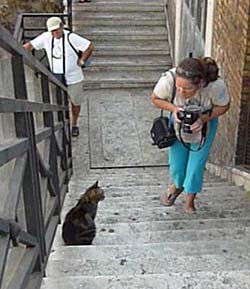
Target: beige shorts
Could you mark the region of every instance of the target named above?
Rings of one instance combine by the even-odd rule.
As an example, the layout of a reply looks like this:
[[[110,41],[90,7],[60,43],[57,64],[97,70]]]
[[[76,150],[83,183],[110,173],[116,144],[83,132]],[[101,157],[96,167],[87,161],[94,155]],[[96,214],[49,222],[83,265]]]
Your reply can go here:
[[[68,93],[73,104],[76,105],[81,105],[83,98],[83,81],[80,82],[68,85],[67,90],[68,88]]]

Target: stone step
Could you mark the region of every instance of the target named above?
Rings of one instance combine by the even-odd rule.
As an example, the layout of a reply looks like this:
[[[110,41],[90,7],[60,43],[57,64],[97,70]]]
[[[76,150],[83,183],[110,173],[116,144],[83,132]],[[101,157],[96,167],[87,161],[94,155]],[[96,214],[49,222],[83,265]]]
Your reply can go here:
[[[126,66],[141,65],[139,66],[146,65],[155,65],[153,66],[162,65],[171,65],[172,61],[169,55],[157,56],[141,56],[139,57],[136,55],[132,56],[115,56],[95,57],[91,58],[91,65],[94,66],[98,66],[100,65],[108,67],[113,65],[115,66],[119,65],[121,67]]]
[[[78,193],[84,190],[96,180],[98,179],[100,181],[100,185],[108,192],[110,197],[114,197],[129,196],[133,197],[135,191],[140,192],[141,195],[154,195],[163,189],[166,189],[168,180],[165,181],[163,177],[158,179],[149,178],[143,178],[139,179],[138,184],[135,184],[133,176],[132,178],[119,179],[115,177],[113,178],[104,178],[96,176],[94,179],[94,177],[89,181],[80,180],[76,183],[72,184],[71,189]],[[246,193],[242,187],[235,186],[234,184],[222,182],[216,182],[212,183],[208,181],[204,183],[202,191],[202,195],[208,191],[210,195],[213,191],[216,195],[218,192],[226,196],[230,196],[234,193],[240,192],[245,194]],[[247,195],[249,196],[249,192]]]
[[[142,35],[148,35],[159,34],[159,35],[163,34],[167,34],[167,32],[166,28],[161,26],[157,27],[149,27],[151,28],[145,27],[141,27],[135,26],[129,25],[131,26],[125,26],[113,27],[115,26],[109,27],[104,27],[106,26],[100,27],[95,26],[91,27],[89,26],[84,28],[83,30],[85,34],[101,35],[105,34],[120,35],[135,35],[133,36]]]
[[[132,2],[128,3],[126,1],[122,2],[116,1],[118,2],[114,2],[110,5],[108,2],[102,1],[103,2],[95,3],[85,3],[84,5],[80,3],[75,3],[72,8],[72,10],[73,14],[80,13],[85,13],[102,12],[116,13],[141,12],[159,12],[163,13],[164,11],[164,7],[162,3],[136,3]]]
[[[122,3],[128,4],[131,3],[139,5],[137,4],[143,4],[147,5],[147,4],[151,5],[155,4],[156,5],[164,5],[164,0],[124,0]],[[120,3],[122,2],[118,0],[94,0],[94,3],[102,3],[104,5],[111,5],[119,3]],[[76,3],[79,1],[75,0],[73,1]],[[93,3],[89,4],[90,5]],[[85,4],[87,4],[86,2]]]
[[[162,207],[160,200],[160,191],[155,195],[151,196],[117,197],[109,197],[109,193],[106,193],[106,197],[104,201],[99,204],[99,210],[115,210],[120,207],[128,209],[132,207],[137,208],[155,208]],[[207,195],[201,194],[202,195],[196,198],[197,207],[207,208],[213,206],[216,208],[222,206],[227,206],[233,209],[244,207],[245,204],[250,206],[250,199],[245,195],[241,195],[238,202],[235,202],[235,195],[233,196],[222,195],[217,197],[217,202],[215,202],[216,196]],[[79,198],[79,194],[74,194],[65,202],[64,206],[66,210],[68,210],[75,205]],[[178,199],[178,205],[184,204],[185,200],[185,196],[183,193]]]
[[[146,49],[141,49],[137,47],[123,47],[115,48],[117,47],[110,48],[106,48],[102,47],[104,48],[99,48],[94,51],[92,55],[92,59],[94,57],[113,56],[113,57],[118,56],[134,56],[141,57],[148,56],[152,57],[157,56],[162,56],[164,55],[169,56],[169,50],[165,48],[163,49],[152,49],[149,47],[144,48]]]
[[[139,42],[133,46],[132,47],[130,42],[124,43],[114,43],[118,45],[113,46],[115,45],[112,43],[100,43],[98,42],[94,43],[95,45],[94,55],[101,52],[105,52],[112,51],[110,52],[122,51],[124,50],[129,52],[132,51],[136,53],[138,50],[141,54],[149,52],[150,51],[154,52],[165,51],[170,51],[169,44],[164,41],[160,41],[152,43],[153,42],[146,41],[144,42]]]
[[[49,261],[47,268],[47,277],[59,278],[62,276],[97,276],[117,276],[121,275],[126,276],[130,275],[151,274],[161,274],[183,272],[183,273],[190,272],[215,271],[224,270],[229,270],[231,271],[240,269],[243,270],[250,270],[250,259],[249,252],[241,255],[235,253],[227,254],[223,253],[219,254],[214,254],[191,256],[179,256],[163,255],[159,258],[153,258],[151,259],[147,257],[147,251],[145,254],[139,258],[133,258],[133,256],[128,256],[127,258],[107,259],[109,258],[103,259],[100,258],[96,259],[70,259],[65,261],[64,258]]]
[[[119,245],[115,244],[98,246],[94,245],[86,246],[65,246],[61,240],[61,244],[54,244],[49,260],[58,260],[63,259],[67,260],[71,259],[75,260],[98,259],[124,259],[129,257],[131,259],[139,259],[147,257],[153,259],[161,258],[163,256],[196,256],[225,253],[229,255],[234,252],[239,255],[249,254],[249,243],[245,242],[245,240],[238,240],[211,240],[208,242],[203,240],[197,241],[189,241],[181,242],[183,241],[176,242],[166,241],[154,243],[153,242],[146,244],[137,242],[133,244],[123,244]]]
[[[119,79],[117,80],[102,80],[102,82],[100,83],[95,83],[97,82],[93,80],[93,81],[88,80],[84,81],[83,90],[109,89],[126,88],[149,88],[153,89],[153,87],[155,83],[155,81],[151,80],[152,81],[136,80],[131,79],[125,80]]]
[[[139,50],[143,49],[145,50],[154,49],[152,50],[160,49],[160,50],[164,49],[169,50],[169,44],[165,39],[163,40],[156,40],[153,42],[149,39],[132,41],[133,46],[132,44],[131,46],[131,41],[130,39],[126,40],[118,40],[120,41],[113,40],[112,42],[99,39],[96,39],[93,43],[95,47],[96,50],[100,47],[109,50],[113,49],[117,49],[134,50]]]
[[[166,18],[163,12],[146,12],[142,11],[138,10],[140,11],[133,11],[126,13],[125,11],[123,12],[118,12],[112,13],[108,11],[104,12],[98,11],[93,11],[90,13],[86,13],[83,11],[79,12],[75,11],[73,17],[73,25],[78,25],[86,22],[86,25],[89,25],[89,21],[95,21],[93,25],[98,26],[99,25],[98,21],[100,20],[105,21],[112,21],[112,23],[116,24],[120,22],[118,21],[130,21],[129,24],[144,21],[151,22],[149,23],[156,21],[164,21],[164,24],[161,26],[165,26],[166,22]],[[84,29],[85,25],[83,25]]]
[[[121,34],[120,32],[113,32],[111,31],[103,33],[97,31],[94,33],[88,33],[84,32],[81,30],[76,30],[75,32],[84,37],[94,42],[95,44],[95,41],[108,41],[114,43],[116,46],[115,42],[121,43],[123,41],[130,41],[133,46],[133,42],[138,44],[138,41],[148,41],[149,39],[152,41],[163,41],[167,42],[168,37],[166,33],[153,33],[147,32],[149,33],[144,33],[144,31],[140,32],[135,33],[134,35],[132,31],[129,31],[126,33]]]
[[[108,68],[106,72],[87,71],[86,70],[84,75],[87,82],[88,80],[95,81],[116,80],[116,79],[120,81],[123,80],[128,80],[145,81],[146,78],[150,81],[155,81],[155,82],[160,78],[161,74],[159,71],[151,71],[147,72],[143,71],[134,71],[136,72],[123,71],[109,72]]]
[[[249,215],[249,205],[245,208],[233,210],[226,210],[225,207],[217,209],[213,209],[213,207],[207,208],[201,208],[194,214],[185,214],[183,211],[183,206],[177,206],[177,203],[174,207],[166,208],[165,207],[159,208],[153,208],[149,209],[145,212],[144,208],[138,209],[127,209],[117,208],[117,211],[111,210],[107,210],[102,214],[99,210],[96,220],[97,224],[102,223],[112,224],[118,222],[138,223],[144,221],[142,222],[152,221],[152,222],[164,220],[166,221],[171,220],[181,220],[185,219],[190,220],[196,219],[203,220],[201,219],[228,218],[247,218]]]
[[[199,220],[193,219],[192,221],[183,219],[177,221],[173,220],[152,222],[151,221],[138,223],[125,223],[103,224],[98,224],[97,232],[105,232],[111,234],[113,233],[122,235],[124,232],[127,236],[127,232],[139,233],[140,232],[151,232],[151,233],[155,232],[175,230],[181,231],[182,230],[204,230],[211,229],[240,228],[248,227],[249,229],[250,223],[250,217],[245,218],[239,218],[235,219],[231,218],[227,219],[207,219]],[[58,230],[61,230],[60,226]]]
[[[164,5],[164,0],[125,0],[123,1],[122,2],[124,4],[134,4],[138,5],[140,4],[151,5],[155,4],[156,5]],[[94,0],[95,5],[96,4],[110,5],[117,4],[121,3],[121,1],[117,0]],[[86,3],[83,5],[91,5],[93,4],[93,1],[91,4],[90,3]],[[79,2],[77,0],[73,0],[74,4]]]
[[[117,15],[110,15],[106,16],[106,17],[102,15],[84,16],[84,19],[80,18],[83,14],[76,14],[73,27],[73,31],[78,30],[78,31],[82,29],[83,27],[83,31],[86,27],[97,25],[104,27],[105,26],[115,26],[113,25],[123,26],[121,25],[127,26],[131,25],[136,26],[151,26],[149,27],[157,26],[161,26],[161,27],[165,25],[166,21],[164,17],[161,17],[163,13],[159,13],[159,17],[154,20],[149,18],[150,17],[141,18],[141,14],[137,13],[138,16],[134,17],[124,17],[124,14],[120,14],[123,16],[119,18]]]
[[[103,65],[92,65],[92,63],[89,63],[91,64],[84,69],[84,74],[90,72],[90,73],[99,72],[112,72],[119,71],[128,72],[132,72],[155,71],[159,73],[159,75],[164,72],[171,68],[171,64],[167,65],[135,65],[137,64],[133,65],[132,64],[120,67],[117,65],[108,66],[103,63]]]
[[[207,271],[191,273],[187,272],[183,273],[175,273],[155,274],[147,275],[142,272],[138,275],[127,276],[106,276],[90,277],[72,276],[68,277],[62,276],[57,280],[50,280],[53,278],[44,278],[41,289],[66,289],[70,288],[75,289],[89,288],[100,289],[109,289],[113,288],[118,289],[138,288],[149,289],[155,288],[160,289],[175,289],[180,288],[187,289],[185,288],[196,289],[245,289],[249,288],[250,270],[246,270],[238,271],[240,270],[231,271],[221,270],[215,271],[205,272]]]
[[[93,243],[94,245],[98,245],[129,244],[135,244],[137,241],[139,244],[148,243],[160,243],[165,241],[168,242],[176,242],[199,241],[205,241],[209,242],[211,240],[247,240],[250,236],[250,227],[246,228],[242,226],[236,229],[230,228],[223,228],[219,229],[215,228],[202,230],[184,230],[186,229],[179,230],[175,230],[167,231],[169,230],[159,231],[150,231],[140,232],[126,231],[121,234],[117,233],[99,231]]]
[[[250,236],[250,227],[246,227],[242,225],[236,228],[230,227],[232,228],[217,228],[195,229],[170,230],[165,229],[164,231],[141,231],[143,230],[134,231],[133,228],[126,230],[115,231],[115,229],[111,228],[106,232],[105,225],[97,225],[98,231],[96,236],[92,244],[98,246],[117,244],[115,245],[123,245],[130,244],[128,245],[139,244],[159,243],[166,242],[180,242],[199,241],[203,241],[224,240],[225,242],[228,240],[247,240]],[[59,238],[58,242],[55,238],[55,244],[60,243],[62,244],[61,233],[56,236]],[[61,228],[57,228],[60,230],[57,232],[60,232]]]

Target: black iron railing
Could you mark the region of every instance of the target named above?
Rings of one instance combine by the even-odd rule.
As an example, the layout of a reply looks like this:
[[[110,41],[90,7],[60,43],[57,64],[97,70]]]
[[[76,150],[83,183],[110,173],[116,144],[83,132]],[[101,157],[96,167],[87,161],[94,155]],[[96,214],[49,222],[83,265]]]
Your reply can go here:
[[[70,30],[72,30],[72,0],[67,0],[67,5],[64,10],[65,10],[65,13],[22,13],[18,15],[13,36],[19,42],[24,42],[33,38],[42,32],[46,30],[45,22],[49,17],[56,16],[60,17]],[[35,22],[36,26],[33,26]],[[36,19],[36,21],[33,20]]]
[[[68,183],[72,173],[72,158],[68,99],[66,87],[61,84],[41,63],[21,46],[6,29],[0,26],[0,172],[1,188],[0,195],[1,199],[0,208],[0,288],[7,289],[14,288],[19,289],[23,288],[34,289],[40,288],[41,280],[45,273],[46,264],[48,259],[57,226],[60,221],[60,212],[68,187]]]

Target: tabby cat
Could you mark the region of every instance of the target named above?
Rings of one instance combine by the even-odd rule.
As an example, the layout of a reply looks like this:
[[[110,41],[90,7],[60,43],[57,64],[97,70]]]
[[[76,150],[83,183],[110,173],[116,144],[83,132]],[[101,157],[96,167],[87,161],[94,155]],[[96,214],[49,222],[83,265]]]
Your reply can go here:
[[[98,202],[105,199],[104,192],[98,185],[98,180],[92,186],[88,188],[84,194],[82,194],[76,206],[71,209],[67,214],[64,221],[62,231],[62,237],[66,245],[91,245],[94,238],[96,234],[96,228],[94,220],[95,218],[98,206]]]

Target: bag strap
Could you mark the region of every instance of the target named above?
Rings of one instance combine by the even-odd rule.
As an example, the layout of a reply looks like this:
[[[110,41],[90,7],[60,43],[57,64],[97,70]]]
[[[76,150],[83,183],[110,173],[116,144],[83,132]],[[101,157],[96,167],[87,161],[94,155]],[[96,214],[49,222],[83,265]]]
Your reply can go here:
[[[199,145],[199,147],[195,150],[189,147],[191,146],[189,145],[183,141],[183,139],[181,135],[181,133],[182,123],[179,127],[179,137],[181,142],[184,147],[190,151],[195,152],[199,152],[197,151],[201,150],[205,143],[207,130],[207,123],[205,123],[202,128],[201,131],[201,139]]]
[[[69,32],[67,35],[67,39],[69,44],[78,57],[79,57],[79,51],[77,51],[77,49],[73,46],[72,42],[71,42],[69,37],[72,32]]]
[[[175,97],[176,91],[175,76],[174,72],[170,70],[169,71],[169,72],[171,75],[173,79],[173,88],[172,92],[171,103],[173,103]],[[163,117],[163,109],[161,109],[161,117]],[[171,117],[172,113],[172,111],[170,114]]]
[[[63,31],[62,40],[62,57],[63,63],[62,61],[63,71],[63,75],[65,75],[65,70],[66,72],[65,65],[65,35]],[[51,68],[52,72],[54,72],[53,57],[54,41],[54,37],[52,37],[51,42]]]

